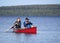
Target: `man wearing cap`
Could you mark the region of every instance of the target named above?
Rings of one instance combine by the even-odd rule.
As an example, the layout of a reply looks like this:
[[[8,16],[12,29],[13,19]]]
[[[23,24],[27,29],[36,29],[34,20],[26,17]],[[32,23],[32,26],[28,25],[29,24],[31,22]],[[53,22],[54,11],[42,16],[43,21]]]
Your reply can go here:
[[[32,23],[30,22],[28,18],[25,18],[25,22],[23,24],[25,28],[31,28]]]

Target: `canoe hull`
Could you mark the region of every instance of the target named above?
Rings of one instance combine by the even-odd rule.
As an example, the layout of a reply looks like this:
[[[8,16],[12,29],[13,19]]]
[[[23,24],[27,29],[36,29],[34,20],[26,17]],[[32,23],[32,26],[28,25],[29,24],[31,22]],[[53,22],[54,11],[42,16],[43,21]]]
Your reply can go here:
[[[32,34],[36,34],[37,32],[37,27],[30,27],[32,28],[27,28],[15,30],[12,30],[17,33],[21,33]]]

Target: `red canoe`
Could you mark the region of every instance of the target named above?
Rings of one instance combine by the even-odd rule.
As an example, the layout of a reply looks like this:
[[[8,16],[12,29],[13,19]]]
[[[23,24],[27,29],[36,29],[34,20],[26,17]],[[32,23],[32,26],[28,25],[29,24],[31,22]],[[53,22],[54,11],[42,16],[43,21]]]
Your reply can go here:
[[[32,34],[36,34],[37,32],[37,28],[35,27],[30,27],[32,28],[27,28],[15,30],[12,30],[17,33],[23,33]]]

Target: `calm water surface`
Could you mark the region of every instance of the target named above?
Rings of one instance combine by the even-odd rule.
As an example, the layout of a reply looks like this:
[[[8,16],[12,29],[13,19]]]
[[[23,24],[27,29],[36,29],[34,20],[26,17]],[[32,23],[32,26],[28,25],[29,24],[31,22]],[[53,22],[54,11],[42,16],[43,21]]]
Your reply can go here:
[[[0,16],[0,43],[60,43],[60,17],[28,17],[33,24],[33,25],[37,26],[37,34],[17,34],[12,32],[12,30],[8,31],[10,32],[5,32],[5,30],[9,29],[13,24],[16,20],[16,18],[19,16],[11,16],[13,17],[9,16],[10,17],[6,16]],[[25,21],[25,17],[20,17],[22,22],[22,29],[23,27],[23,22]]]

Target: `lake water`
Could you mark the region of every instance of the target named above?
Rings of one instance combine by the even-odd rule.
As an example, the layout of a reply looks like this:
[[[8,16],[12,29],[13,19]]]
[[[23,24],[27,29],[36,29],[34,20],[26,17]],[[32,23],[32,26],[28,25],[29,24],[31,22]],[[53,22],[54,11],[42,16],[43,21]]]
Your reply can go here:
[[[0,16],[0,43],[60,43],[60,17],[28,17],[33,24],[33,25],[37,26],[37,34],[21,34],[13,33],[11,29],[9,32],[5,32],[5,30],[9,29],[13,24],[16,20],[18,18],[16,17],[20,17],[22,22],[22,29],[23,27],[23,22],[25,21],[25,17],[21,16],[23,17],[18,16],[11,16],[13,17],[9,16],[10,17],[6,16]]]

